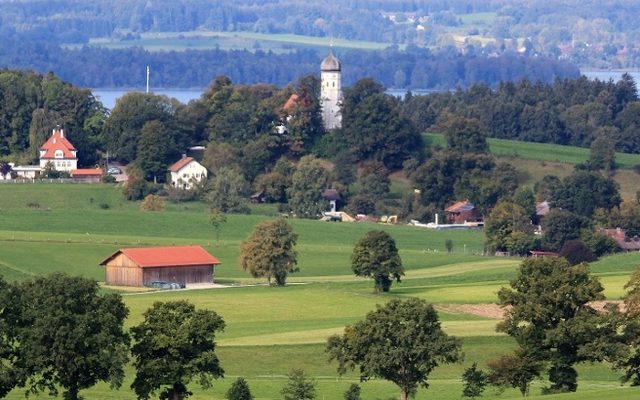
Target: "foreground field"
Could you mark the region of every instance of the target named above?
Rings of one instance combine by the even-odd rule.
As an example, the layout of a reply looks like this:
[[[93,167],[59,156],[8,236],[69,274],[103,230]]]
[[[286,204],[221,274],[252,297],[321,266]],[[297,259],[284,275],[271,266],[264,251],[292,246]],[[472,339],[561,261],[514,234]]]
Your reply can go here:
[[[481,231],[431,231],[409,226],[333,223],[291,219],[294,230],[300,235],[298,247],[300,272],[290,276],[289,285],[281,288],[265,287],[264,281],[253,279],[240,268],[237,261],[239,245],[257,222],[272,217],[273,209],[260,208],[250,216],[231,215],[222,230],[220,243],[216,243],[202,204],[171,205],[164,213],[139,212],[136,204],[124,202],[116,188],[100,185],[0,185],[0,273],[12,280],[20,280],[36,274],[61,271],[103,280],[103,271],[97,264],[117,248],[125,246],[195,243],[203,245],[223,262],[216,272],[217,280],[229,286],[222,289],[136,293],[123,292],[123,297],[130,311],[127,327],[140,323],[143,311],[156,301],[187,299],[198,306],[213,309],[225,318],[227,327],[218,337],[218,352],[226,375],[205,392],[193,384],[194,399],[222,399],[227,388],[238,375],[246,377],[257,399],[277,399],[291,368],[302,368],[316,379],[319,399],[340,399],[350,383],[358,381],[353,371],[340,379],[324,353],[324,343],[329,335],[341,332],[345,325],[358,321],[369,311],[392,298],[415,296],[435,304],[446,332],[462,338],[465,358],[462,363],[437,368],[430,377],[430,388],[418,390],[417,399],[459,399],[462,386],[460,376],[476,360],[483,368],[486,361],[510,350],[515,345],[512,339],[495,332],[496,316],[477,312],[496,300],[496,292],[514,276],[520,259],[482,257],[483,240]],[[353,277],[350,268],[350,255],[354,242],[370,229],[386,229],[396,240],[407,271],[402,283],[395,283],[387,295],[373,295],[371,281]],[[579,367],[579,393],[544,397],[548,399],[631,399],[640,397],[638,388],[620,387],[617,374],[602,364],[586,364]],[[592,271],[602,279],[608,298],[617,299],[624,293],[623,287],[632,271],[640,264],[640,253],[615,255],[593,264]],[[135,399],[129,387],[135,373],[130,367],[122,390],[116,391],[103,384],[82,393],[88,399]],[[388,382],[373,380],[362,384],[363,399],[397,399],[398,390]],[[520,399],[515,389],[500,393],[490,389],[482,397],[490,399]],[[446,238],[454,241],[454,252],[450,255],[443,250]],[[546,382],[534,382],[531,396],[537,397]],[[24,390],[15,390],[7,398],[24,398]],[[39,203],[39,208],[27,207],[27,203]],[[107,210],[99,205],[104,202],[110,204]]]

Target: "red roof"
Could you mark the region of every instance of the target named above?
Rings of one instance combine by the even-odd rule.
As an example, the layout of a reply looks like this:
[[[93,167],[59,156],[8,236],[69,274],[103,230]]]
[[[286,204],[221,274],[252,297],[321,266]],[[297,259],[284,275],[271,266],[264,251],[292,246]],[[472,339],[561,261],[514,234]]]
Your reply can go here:
[[[45,143],[40,147],[40,151],[45,151],[45,153],[39,158],[44,159],[54,159],[55,153],[57,150],[61,150],[63,153],[63,158],[68,159],[75,159],[76,157],[72,151],[76,151],[75,147],[64,137],[64,131],[60,128],[56,128],[58,129],[54,129],[53,133]]]
[[[184,157],[169,167],[170,172],[178,172],[192,161],[194,161],[195,160],[191,157]]]
[[[444,210],[447,212],[452,212],[454,213],[459,212],[470,211],[474,209],[475,207],[473,204],[467,201],[458,201]]]
[[[284,105],[283,108],[283,110],[288,111],[294,107],[297,104],[299,97],[296,93],[292,94]]]
[[[71,176],[73,177],[86,176],[102,176],[103,172],[103,170],[99,168],[95,168],[91,169],[77,169],[71,170]]]
[[[172,266],[218,265],[221,262],[200,246],[172,246],[170,247],[129,248],[119,250],[101,262],[100,265],[104,265],[119,254],[123,254],[142,268]]]

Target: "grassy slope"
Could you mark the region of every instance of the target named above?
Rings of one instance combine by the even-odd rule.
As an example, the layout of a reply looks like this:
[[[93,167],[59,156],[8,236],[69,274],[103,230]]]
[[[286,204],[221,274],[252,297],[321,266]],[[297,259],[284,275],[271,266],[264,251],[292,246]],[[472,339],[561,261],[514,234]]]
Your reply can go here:
[[[159,292],[123,295],[131,311],[127,326],[141,321],[143,312],[153,301],[186,298],[200,306],[214,309],[226,319],[227,329],[219,335],[219,355],[226,370],[226,378],[215,383],[213,388],[205,393],[194,385],[194,399],[221,398],[235,376],[246,376],[258,399],[277,399],[285,376],[291,368],[301,367],[318,379],[318,393],[326,399],[337,399],[357,377],[353,372],[336,381],[335,365],[328,364],[322,348],[327,336],[340,332],[344,325],[357,321],[376,305],[395,297],[416,296],[437,304],[494,302],[496,291],[515,275],[518,260],[490,258],[468,254],[482,247],[482,234],[478,231],[430,231],[412,227],[291,220],[299,235],[300,273],[292,275],[290,280],[306,284],[271,289],[262,285],[214,290]],[[229,283],[256,282],[237,266],[238,246],[256,222],[270,217],[261,215],[231,216],[222,231],[220,244],[216,245],[202,204],[173,205],[164,213],[141,213],[135,204],[122,202],[118,189],[104,185],[0,185],[0,272],[11,279],[22,279],[28,275],[60,270],[101,279],[103,272],[96,264],[124,243],[138,244],[200,243],[221,258],[224,264],[216,274]],[[461,372],[475,360],[483,365],[485,361],[506,351],[514,345],[512,339],[495,333],[495,320],[471,315],[441,312],[440,317],[447,332],[463,338],[466,357],[464,363],[437,368],[431,376],[429,390],[420,390],[417,398],[459,398]],[[395,283],[389,295],[373,295],[371,282],[351,277],[349,258],[353,243],[369,229],[386,229],[395,237],[408,271],[402,283]],[[580,367],[580,393],[562,398],[632,398],[638,395],[638,389],[619,388],[614,374],[602,365]],[[600,276],[609,293],[616,297],[622,293],[622,286],[640,260],[640,254],[628,254],[606,259],[593,265],[592,270]],[[127,387],[135,373],[129,368],[123,391],[113,391],[103,384],[85,392],[85,398],[134,399]],[[363,399],[397,397],[397,389],[387,382],[375,380],[363,384]],[[518,398],[519,394],[512,390],[500,395],[490,390],[484,398]],[[445,238],[452,238],[458,252],[451,255],[444,252]],[[8,398],[23,398],[23,392],[16,389]],[[27,202],[40,203],[41,209],[25,208]],[[538,395],[542,383],[536,383],[531,395]],[[108,210],[100,209],[101,201],[111,204]],[[467,255],[461,251],[467,244]]]
[[[589,149],[577,147],[489,138],[488,141],[491,153],[495,155],[499,160],[510,163],[521,173],[523,182],[527,184],[532,185],[546,175],[551,174],[563,178],[571,173],[575,164],[586,162],[589,156]],[[620,187],[620,192],[623,198],[632,200],[636,198],[636,193],[640,188],[638,184],[639,176],[632,170],[633,166],[640,164],[640,154],[616,153],[616,161],[618,168],[615,173],[614,178]],[[430,133],[423,135],[428,143],[443,147],[447,145],[443,135]]]

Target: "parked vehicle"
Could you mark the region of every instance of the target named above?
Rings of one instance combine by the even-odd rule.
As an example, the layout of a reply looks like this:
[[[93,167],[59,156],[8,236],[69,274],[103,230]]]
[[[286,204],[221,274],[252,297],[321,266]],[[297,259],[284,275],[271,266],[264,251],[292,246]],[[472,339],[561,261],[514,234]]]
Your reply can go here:
[[[158,289],[181,289],[185,288],[185,285],[181,283],[176,282],[164,281],[153,281],[145,283],[145,286],[148,287]]]
[[[109,167],[107,171],[108,174],[121,174],[122,172],[120,168],[116,167]]]

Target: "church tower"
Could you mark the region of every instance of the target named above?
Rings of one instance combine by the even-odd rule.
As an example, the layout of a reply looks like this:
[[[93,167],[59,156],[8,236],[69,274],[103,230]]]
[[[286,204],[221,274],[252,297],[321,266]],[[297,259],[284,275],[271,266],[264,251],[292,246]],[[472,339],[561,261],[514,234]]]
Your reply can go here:
[[[329,54],[321,63],[321,96],[322,118],[325,129],[328,130],[341,127],[342,118],[340,112],[340,105],[342,100],[341,83],[341,66],[339,61],[334,55],[331,50]]]

